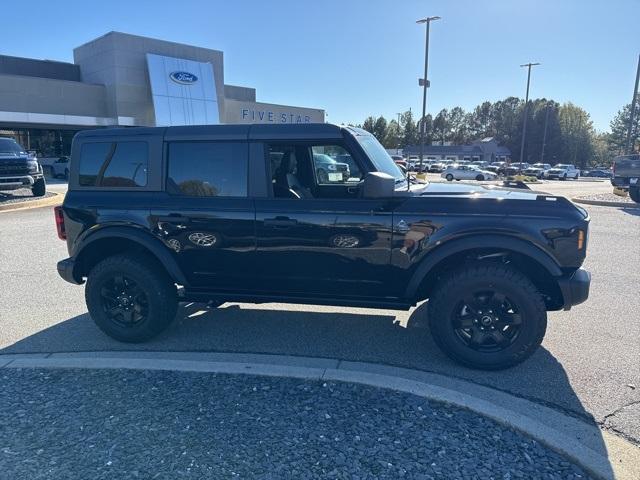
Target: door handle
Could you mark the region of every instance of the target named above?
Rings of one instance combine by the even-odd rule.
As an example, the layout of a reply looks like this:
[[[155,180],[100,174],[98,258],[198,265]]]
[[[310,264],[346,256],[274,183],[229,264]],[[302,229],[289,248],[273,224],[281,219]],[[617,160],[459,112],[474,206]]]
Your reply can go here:
[[[265,227],[269,227],[280,228],[282,229],[292,227],[298,224],[297,220],[286,217],[275,217],[277,218],[265,219],[263,222]]]

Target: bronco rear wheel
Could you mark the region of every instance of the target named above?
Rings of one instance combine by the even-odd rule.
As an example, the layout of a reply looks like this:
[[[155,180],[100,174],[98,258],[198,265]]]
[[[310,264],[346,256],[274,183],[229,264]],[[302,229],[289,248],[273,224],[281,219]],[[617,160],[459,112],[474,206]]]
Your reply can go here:
[[[492,370],[510,367],[525,360],[539,347],[545,334],[547,321],[545,305],[540,294],[530,280],[517,270],[502,264],[489,264],[464,267],[450,274],[431,295],[428,306],[429,325],[435,342],[449,357],[460,363],[473,368]]]
[[[637,188],[630,188],[629,191],[629,195],[632,200],[637,203],[640,203],[640,188],[636,187]]]
[[[177,298],[176,287],[165,271],[148,259],[125,254],[109,257],[97,264],[89,273],[85,291],[86,302],[90,314],[96,324],[104,333],[121,342],[134,343],[143,342],[152,338],[165,329],[175,317],[177,309]]]

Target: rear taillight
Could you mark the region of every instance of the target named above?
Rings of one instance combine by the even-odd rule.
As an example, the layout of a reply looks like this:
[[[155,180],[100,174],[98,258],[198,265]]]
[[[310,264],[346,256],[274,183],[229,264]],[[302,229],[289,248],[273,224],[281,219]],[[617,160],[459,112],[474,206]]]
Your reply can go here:
[[[64,220],[63,210],[61,206],[55,206],[54,209],[54,213],[57,232],[58,237],[62,240],[66,240],[67,238]]]

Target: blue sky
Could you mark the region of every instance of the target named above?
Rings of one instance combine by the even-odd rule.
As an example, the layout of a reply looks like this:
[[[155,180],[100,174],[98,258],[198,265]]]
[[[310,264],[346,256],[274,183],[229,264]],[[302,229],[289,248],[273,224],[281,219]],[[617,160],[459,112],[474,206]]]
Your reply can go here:
[[[640,42],[640,0],[448,0],[309,0],[157,1],[111,0],[107,2],[32,0],[12,3],[4,9],[6,16],[0,35],[0,54],[72,61],[72,48],[112,30],[120,31],[222,50],[225,55],[225,83],[256,87],[259,101],[325,108],[332,123],[362,122],[367,115],[384,115],[389,119],[410,107],[417,113],[422,102],[417,80],[423,70],[424,26],[414,24],[422,16],[438,15],[444,18],[431,26],[429,113],[459,105],[468,110],[484,100],[497,100],[511,95],[524,97],[526,71],[518,66],[531,60],[543,63],[532,72],[531,98],[544,97],[573,102],[590,112],[596,128],[607,131],[612,116],[631,99]]]

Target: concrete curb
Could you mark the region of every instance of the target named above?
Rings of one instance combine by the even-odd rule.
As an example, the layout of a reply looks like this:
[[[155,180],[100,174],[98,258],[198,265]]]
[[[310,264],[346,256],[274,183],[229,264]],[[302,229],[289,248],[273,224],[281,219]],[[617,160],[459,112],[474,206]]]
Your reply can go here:
[[[0,368],[71,368],[157,370],[183,371],[289,377],[321,381],[337,381],[355,383],[409,393],[467,409],[522,432],[570,459],[597,478],[627,480],[640,478],[640,448],[598,427],[545,406],[487,387],[433,373],[374,364],[317,358],[270,355],[186,352],[80,352],[72,353],[0,355]]]
[[[575,197],[570,200],[576,203],[599,206],[607,206],[629,208],[640,208],[640,205],[635,203],[623,202],[603,201],[586,199],[582,199],[579,197]]]
[[[12,203],[4,205],[0,205],[0,213],[5,212],[20,210],[24,210],[49,206],[56,206],[62,204],[64,199],[64,195],[56,192],[51,192],[54,194],[52,196],[45,198],[33,200],[26,200],[22,202]]]

